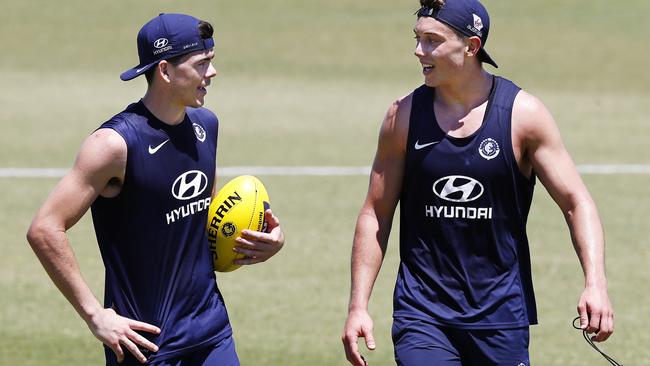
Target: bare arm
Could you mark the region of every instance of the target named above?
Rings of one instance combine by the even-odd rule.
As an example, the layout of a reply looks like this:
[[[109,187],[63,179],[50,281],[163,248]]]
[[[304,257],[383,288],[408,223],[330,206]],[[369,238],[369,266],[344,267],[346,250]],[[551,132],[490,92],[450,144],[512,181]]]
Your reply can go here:
[[[578,304],[578,310],[581,320],[581,327],[591,333],[596,332],[593,341],[605,341],[614,329],[613,310],[608,297],[604,255],[604,237],[601,223],[595,203],[585,186],[572,160],[563,144],[559,131],[552,116],[538,99],[522,91],[517,97],[513,111],[513,141],[520,141],[522,156],[520,166],[525,171],[532,168],[538,176],[541,182],[562,211],[569,228],[573,245],[582,267],[585,280],[585,287]]]
[[[372,350],[376,347],[372,333],[373,324],[368,312],[368,302],[386,250],[394,213],[401,192],[406,140],[408,131],[411,97],[409,96],[392,105],[388,111],[381,128],[376,155],[373,163],[367,196],[357,220],[352,250],[351,277],[351,289],[348,318],[346,322],[342,339],[348,361],[354,365],[363,366],[365,362],[361,357],[357,343],[358,337],[364,337],[368,348]]]
[[[159,329],[150,325],[117,316],[112,309],[104,309],[92,292],[83,278],[73,252],[69,244],[66,232],[82,217],[96,198],[100,195],[115,195],[119,190],[119,183],[123,179],[126,162],[126,143],[114,130],[100,129],[94,133],[85,141],[71,170],[56,186],[37,213],[27,233],[27,239],[48,274],[57,287],[87,324],[95,336],[114,350],[120,360],[124,357],[120,344],[124,345],[142,361],[144,358],[133,341],[157,352],[157,347],[132,330],[142,330],[158,333]]]

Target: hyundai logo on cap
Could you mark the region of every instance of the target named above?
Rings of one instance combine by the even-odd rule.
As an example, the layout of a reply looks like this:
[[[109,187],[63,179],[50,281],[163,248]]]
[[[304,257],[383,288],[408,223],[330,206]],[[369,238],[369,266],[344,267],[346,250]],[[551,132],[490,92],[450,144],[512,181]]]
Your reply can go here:
[[[171,14],[163,13],[147,22],[140,30],[137,37],[137,45],[140,64],[124,72],[120,76],[121,80],[130,80],[146,72],[161,61],[196,51],[210,49],[214,47],[214,43],[213,38],[202,39],[200,35],[198,27],[200,20],[192,16],[181,14]]]
[[[165,38],[160,38],[156,40],[153,45],[154,45],[154,47],[158,49],[164,47],[168,44],[168,40]]]
[[[446,24],[461,33],[469,37],[476,36],[481,39],[481,49],[479,50],[478,57],[480,61],[488,63],[495,67],[499,67],[484,49],[487,42],[490,25],[490,21],[488,13],[485,7],[477,0],[447,0],[439,10],[424,6],[416,12],[418,18],[423,17],[430,17]]]

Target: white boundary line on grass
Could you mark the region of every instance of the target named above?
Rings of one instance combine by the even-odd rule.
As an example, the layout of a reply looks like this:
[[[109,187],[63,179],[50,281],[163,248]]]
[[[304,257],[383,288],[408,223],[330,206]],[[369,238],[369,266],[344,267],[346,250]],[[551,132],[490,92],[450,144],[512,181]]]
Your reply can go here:
[[[266,167],[256,166],[235,166],[231,167],[221,167],[218,171],[219,176],[229,177],[247,174],[266,176],[366,176],[370,173],[370,166],[297,166],[293,167],[285,166],[270,166]],[[577,166],[579,172],[583,174],[613,175],[620,174],[650,174],[650,164],[585,164]],[[65,168],[0,168],[0,178],[56,178],[61,177],[69,170]]]

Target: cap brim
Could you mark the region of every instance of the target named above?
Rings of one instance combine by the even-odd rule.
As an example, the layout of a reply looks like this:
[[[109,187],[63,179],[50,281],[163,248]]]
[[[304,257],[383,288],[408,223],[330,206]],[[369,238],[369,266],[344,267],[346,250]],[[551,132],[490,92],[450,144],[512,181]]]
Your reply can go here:
[[[137,77],[145,73],[159,62],[160,61],[157,61],[144,66],[139,65],[128,70],[124,72],[120,75],[120,79],[123,81],[127,81]]]
[[[498,66],[494,60],[491,57],[485,50],[486,49],[482,48],[479,51],[478,56],[480,61],[487,63],[495,67],[496,68],[498,68]]]

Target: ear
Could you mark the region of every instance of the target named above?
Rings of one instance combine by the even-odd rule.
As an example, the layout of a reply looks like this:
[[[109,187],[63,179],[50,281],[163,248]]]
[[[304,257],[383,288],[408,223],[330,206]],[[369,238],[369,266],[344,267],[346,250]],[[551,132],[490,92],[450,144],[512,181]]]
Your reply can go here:
[[[170,81],[170,79],[171,65],[165,60],[163,60],[158,63],[157,67],[156,72],[161,79],[163,81],[167,83],[171,82]]]
[[[473,36],[466,39],[466,44],[467,48],[466,53],[467,56],[476,56],[478,53],[482,45],[481,42],[480,38],[476,36]]]

